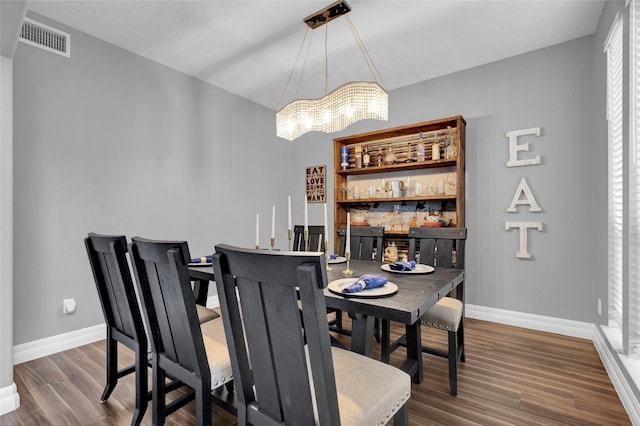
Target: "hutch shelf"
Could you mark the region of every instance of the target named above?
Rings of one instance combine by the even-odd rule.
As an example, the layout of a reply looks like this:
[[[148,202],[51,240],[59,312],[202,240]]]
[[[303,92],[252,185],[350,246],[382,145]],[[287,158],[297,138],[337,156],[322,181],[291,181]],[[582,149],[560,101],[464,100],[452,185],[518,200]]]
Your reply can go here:
[[[426,225],[435,220],[445,226],[465,226],[465,119],[461,116],[452,117],[348,136],[334,139],[334,237],[336,253],[339,248],[339,228],[346,224],[347,212],[351,213],[351,222],[367,223],[371,226],[384,226],[386,241],[395,241],[401,250],[406,243],[409,227]]]

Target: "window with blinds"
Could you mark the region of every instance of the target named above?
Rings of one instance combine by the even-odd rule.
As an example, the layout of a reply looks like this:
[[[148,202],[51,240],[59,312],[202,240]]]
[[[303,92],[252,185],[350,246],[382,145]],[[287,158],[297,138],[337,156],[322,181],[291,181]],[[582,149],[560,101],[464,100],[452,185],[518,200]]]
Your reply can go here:
[[[630,6],[630,62],[630,99],[629,103],[631,159],[630,164],[629,223],[629,266],[628,313],[629,317],[628,346],[625,351],[631,355],[640,356],[640,1],[632,0]]]
[[[607,106],[606,110],[608,123],[608,217],[608,297],[609,327],[622,329],[623,307],[623,174],[622,116],[623,112],[622,91],[623,69],[623,26],[621,17],[617,16],[611,29],[605,45],[605,49],[607,61]]]

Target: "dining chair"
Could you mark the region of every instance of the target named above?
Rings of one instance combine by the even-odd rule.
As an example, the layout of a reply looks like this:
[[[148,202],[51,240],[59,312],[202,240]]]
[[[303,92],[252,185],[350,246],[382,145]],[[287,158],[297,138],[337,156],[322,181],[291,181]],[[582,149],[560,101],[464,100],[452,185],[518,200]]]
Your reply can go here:
[[[384,227],[364,226],[351,226],[350,231],[350,251],[352,260],[373,260],[381,263],[384,249],[383,245],[384,241]],[[344,256],[346,249],[346,226],[341,226],[339,230],[340,242],[340,255]]]
[[[188,267],[191,258],[186,241],[160,241],[134,237],[130,245],[130,252],[145,321],[151,338],[153,396],[152,401],[153,425],[163,425],[167,415],[195,399],[196,403],[196,420],[198,425],[211,424],[211,406],[214,399],[221,402],[221,406],[235,414],[235,409],[216,399],[212,392],[233,381],[231,366],[221,318],[199,324],[194,295],[192,291]],[[165,377],[174,378],[191,387],[192,391],[166,405],[166,395],[169,390],[165,386]]]
[[[317,251],[325,252],[324,245],[325,230],[324,226],[314,225],[308,226],[308,233],[309,245],[308,250],[305,246],[304,237],[304,225],[294,225],[293,234],[292,251],[306,251],[319,252]]]
[[[325,230],[324,226],[316,225],[308,226],[309,250],[306,251],[304,239],[304,225],[294,225],[293,241],[292,250],[295,251],[304,251],[325,252],[324,248]],[[327,314],[334,314],[334,318],[327,321],[331,331],[346,335],[350,335],[351,334],[350,330],[344,329],[342,321],[342,312],[343,311],[331,308],[327,308]],[[338,342],[334,340],[333,341],[336,345]]]
[[[447,331],[448,337],[448,348],[446,352],[423,345],[422,352],[446,358],[448,358],[450,390],[451,395],[457,395],[457,362],[465,362],[464,339],[464,286],[462,282],[456,289],[455,298],[449,295],[442,298],[421,317],[421,323],[426,326]],[[467,234],[466,228],[444,228],[417,227],[409,229],[409,259],[417,259],[419,263],[439,267],[464,269],[465,242]],[[382,324],[382,362],[388,362],[390,353],[399,347],[406,345],[406,335],[390,343],[390,322],[385,320]]]
[[[119,378],[135,372],[135,407],[131,425],[139,425],[143,418],[147,407],[148,395],[147,383],[148,379],[148,343],[127,259],[127,244],[126,237],[89,233],[85,240],[85,244],[106,324],[106,368],[107,382],[101,397],[102,402],[107,401],[117,384]],[[118,342],[134,351],[135,357],[135,364],[118,370]]]
[[[368,260],[380,262],[382,261],[384,249],[384,227],[362,226],[351,226],[350,231],[350,251],[352,260]],[[346,252],[346,226],[341,226],[339,230],[340,242],[340,255],[344,256]],[[374,323],[375,337],[378,342],[381,342],[380,321],[377,317]],[[332,331],[350,335],[350,330],[345,330],[342,332],[336,329],[332,329]]]
[[[393,417],[395,425],[408,425],[408,401],[411,391],[410,377],[400,369],[353,352],[331,346],[326,321],[326,305],[323,291],[327,284],[325,254],[314,252],[279,252],[239,248],[226,245],[217,245],[213,258],[214,272],[236,385],[236,393],[238,404],[238,424],[265,425],[283,424],[290,425],[384,425]]]

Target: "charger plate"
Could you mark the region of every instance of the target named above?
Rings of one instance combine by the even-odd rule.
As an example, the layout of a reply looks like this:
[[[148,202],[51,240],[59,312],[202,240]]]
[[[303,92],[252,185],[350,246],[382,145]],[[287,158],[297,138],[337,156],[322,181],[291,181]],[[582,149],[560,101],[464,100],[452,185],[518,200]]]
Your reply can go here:
[[[370,289],[365,289],[359,292],[353,293],[343,293],[342,290],[358,280],[356,278],[347,278],[335,280],[330,282],[327,287],[330,292],[348,298],[380,298],[392,296],[394,294],[398,292],[398,286],[392,282],[388,282],[382,286]]]
[[[394,270],[390,268],[389,264],[381,264],[381,269],[387,272],[405,274],[424,274],[434,272],[435,268],[429,265],[421,264],[416,264],[413,270],[407,271],[402,271]]]

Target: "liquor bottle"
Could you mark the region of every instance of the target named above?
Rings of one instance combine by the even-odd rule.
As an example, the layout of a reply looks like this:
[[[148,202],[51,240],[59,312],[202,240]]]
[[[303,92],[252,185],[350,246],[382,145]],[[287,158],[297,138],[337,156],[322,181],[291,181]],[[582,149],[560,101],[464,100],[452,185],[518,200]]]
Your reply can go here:
[[[423,140],[423,134],[421,131],[419,136],[420,140],[417,149],[417,161],[424,161],[425,159],[425,148]]]
[[[438,140],[438,135],[436,132],[435,135],[434,141],[432,145],[432,160],[439,160],[440,158],[440,146]]]
[[[360,146],[356,146],[355,149],[355,167],[358,168],[362,168],[362,147]]]
[[[379,146],[379,149],[377,157],[376,164],[378,166],[382,166],[384,162],[384,154],[383,156],[382,146]]]
[[[385,161],[384,159],[385,164],[394,164],[396,161],[396,157],[394,153],[393,152],[391,145],[389,145],[386,156],[385,157]]]
[[[370,155],[368,151],[368,145],[365,145],[364,151],[362,159],[363,167],[368,168],[370,165]]]

